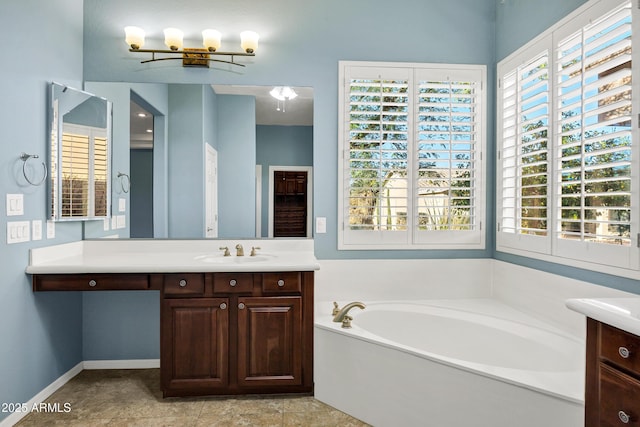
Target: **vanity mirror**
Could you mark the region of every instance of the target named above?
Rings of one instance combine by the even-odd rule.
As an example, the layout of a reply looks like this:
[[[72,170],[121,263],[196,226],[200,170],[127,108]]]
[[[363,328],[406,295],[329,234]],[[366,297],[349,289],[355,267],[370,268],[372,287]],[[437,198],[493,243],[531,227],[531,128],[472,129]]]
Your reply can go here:
[[[122,237],[147,238],[249,238],[279,236],[274,226],[279,213],[290,214],[293,209],[306,226],[304,230],[296,229],[297,236],[311,237],[313,170],[313,88],[295,86],[298,96],[285,102],[269,95],[275,86],[258,86],[108,82],[85,82],[85,89],[108,98],[113,104],[112,211],[114,216],[127,217],[126,227],[105,231],[100,222],[85,222],[84,238],[114,237],[117,232]],[[293,198],[286,194],[277,196],[273,182],[275,171],[306,172],[306,188]],[[130,191],[124,192],[117,176],[119,172],[130,174]],[[209,233],[208,217],[217,219],[217,232]],[[207,181],[217,179],[217,185],[210,186],[217,193],[208,198]],[[210,168],[207,160],[211,151],[215,151],[211,157],[217,158],[218,167]],[[282,209],[275,201],[291,202]],[[210,210],[208,200],[218,203]],[[217,175],[209,174],[207,170],[215,170]]]
[[[50,87],[49,126],[50,134],[49,155],[50,163],[49,196],[50,218],[57,221],[100,219],[109,217],[111,205],[110,173],[111,133],[111,103],[105,99],[80,90],[53,82]]]

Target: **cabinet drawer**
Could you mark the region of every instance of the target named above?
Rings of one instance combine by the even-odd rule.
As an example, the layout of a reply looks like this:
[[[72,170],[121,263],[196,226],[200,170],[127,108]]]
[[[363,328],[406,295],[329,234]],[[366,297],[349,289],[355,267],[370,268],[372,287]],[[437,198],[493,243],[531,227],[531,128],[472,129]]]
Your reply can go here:
[[[180,273],[178,274],[165,274],[163,280],[164,295],[200,295],[204,293],[204,274],[192,273]]]
[[[600,363],[600,395],[599,410],[600,426],[640,426],[640,382],[604,364]]]
[[[301,280],[299,272],[282,272],[280,273],[262,273],[262,290],[266,293],[301,293]]]
[[[51,275],[36,275],[33,279],[34,291],[87,291],[110,290],[144,290],[149,289],[149,276],[146,274],[55,274]]]
[[[253,289],[253,274],[249,273],[214,273],[213,285],[214,293],[251,293]]]
[[[635,374],[640,375],[640,337],[634,335],[607,325],[601,323],[600,336],[600,357]]]

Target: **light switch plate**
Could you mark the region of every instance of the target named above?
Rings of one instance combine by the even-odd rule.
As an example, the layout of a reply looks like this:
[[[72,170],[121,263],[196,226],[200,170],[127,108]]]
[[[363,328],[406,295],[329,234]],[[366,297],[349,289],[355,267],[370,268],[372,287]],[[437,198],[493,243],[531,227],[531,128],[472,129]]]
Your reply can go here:
[[[55,238],[55,222],[50,220],[48,220],[46,224],[46,227],[47,239],[51,239]]]
[[[119,198],[118,203],[119,208],[119,212],[123,213],[126,212],[126,199],[124,198]]]
[[[317,217],[316,220],[316,233],[319,234],[326,233],[326,217]]]
[[[10,244],[24,242],[28,242],[30,239],[30,229],[31,225],[29,221],[8,221],[7,224],[7,244]]]
[[[6,194],[6,208],[7,216],[15,216],[24,215],[24,194]]]
[[[115,228],[119,229],[126,228],[126,215],[119,215],[115,218],[117,218],[117,227]]]
[[[32,240],[42,240],[43,234],[43,224],[41,220],[33,220],[32,223]]]

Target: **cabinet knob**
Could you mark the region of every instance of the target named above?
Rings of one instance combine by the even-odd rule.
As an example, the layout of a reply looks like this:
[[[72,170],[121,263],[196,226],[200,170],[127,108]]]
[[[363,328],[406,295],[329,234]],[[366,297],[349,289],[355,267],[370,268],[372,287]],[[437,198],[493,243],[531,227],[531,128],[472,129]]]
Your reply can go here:
[[[90,287],[95,287],[97,284],[96,280],[91,279],[88,283]]]
[[[625,347],[621,346],[620,348],[619,346],[618,352],[621,357],[625,359],[629,358],[630,354],[630,351]]]
[[[243,309],[245,309],[245,304],[241,302],[241,303],[238,304],[238,308],[242,310]]]
[[[285,281],[283,279],[279,279],[277,282],[277,284],[279,287],[283,287],[285,285]]]
[[[185,287],[187,285],[187,281],[185,279],[181,279],[179,282],[179,286],[181,287]]]
[[[625,411],[620,410],[618,413],[618,416],[621,422],[625,424],[627,424],[630,422],[631,418],[629,415],[624,412]]]
[[[232,287],[234,287],[238,284],[237,283],[236,279],[232,279],[229,281],[229,285]]]
[[[224,303],[221,303],[219,307],[221,308],[219,309],[225,310],[227,308],[227,304],[223,302]]]

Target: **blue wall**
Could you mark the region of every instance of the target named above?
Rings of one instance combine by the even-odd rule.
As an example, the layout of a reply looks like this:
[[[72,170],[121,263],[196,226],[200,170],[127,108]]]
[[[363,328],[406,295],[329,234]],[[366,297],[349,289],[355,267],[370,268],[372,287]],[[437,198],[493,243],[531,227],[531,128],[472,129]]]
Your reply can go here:
[[[218,177],[225,177],[218,184],[219,238],[255,237],[255,213],[256,207],[255,192],[256,140],[255,98],[250,96],[224,95],[218,95]]]
[[[535,37],[586,2],[587,0],[508,0],[496,0],[496,58],[498,62]]]
[[[85,76],[88,80],[257,85],[287,84],[314,87],[314,176],[322,178],[314,180],[314,215],[327,218],[327,233],[315,236],[315,255],[321,259],[360,258],[491,257],[492,227],[487,227],[487,250],[477,251],[337,251],[337,131],[338,61],[343,59],[392,61],[445,62],[488,65],[489,75],[488,148],[493,149],[494,115],[491,109],[494,90],[495,0],[458,0],[454,2],[435,0],[404,0],[399,6],[398,18],[382,31],[372,29],[371,22],[389,22],[389,6],[380,7],[383,3],[374,4],[369,0],[328,0],[321,2],[294,2],[279,0],[268,2],[242,1],[239,8],[237,0],[222,0],[212,3],[206,0],[190,0],[188,9],[168,10],[173,25],[191,28],[190,22],[204,13],[239,15],[234,19],[227,20],[227,33],[232,33],[234,27],[251,27],[261,35],[259,53],[245,69],[234,72],[187,68],[157,64],[140,64],[139,58],[127,53],[120,31],[116,41],[108,31],[115,26],[121,28],[132,23],[158,31],[169,22],[159,22],[148,8],[148,3],[140,0],[85,0]],[[226,162],[220,140],[219,145],[220,176]],[[239,192],[244,198],[251,184],[243,182]],[[163,43],[149,34],[148,44]],[[229,202],[221,190],[220,207]],[[220,189],[226,191],[233,184],[220,183]],[[225,230],[223,215],[220,211],[220,230]],[[250,204],[248,199],[241,212],[247,212]],[[197,199],[200,189],[195,189],[191,198]],[[105,16],[112,26],[104,25]],[[367,30],[363,32],[362,23],[366,22]],[[491,198],[494,190],[487,188]]]
[[[203,85],[169,85],[169,144],[168,148],[169,164],[169,237],[192,238],[204,237],[204,220],[202,214],[204,210],[204,187],[203,172],[204,168],[203,153]]]
[[[321,259],[358,258],[433,258],[494,257],[614,287],[637,289],[637,282],[494,253],[492,225],[486,227],[488,247],[483,251],[337,251],[337,115],[338,59],[486,64],[488,68],[488,152],[495,152],[495,63],[581,4],[585,0],[455,0],[404,0],[394,6],[403,13],[383,31],[364,31],[361,22],[389,22],[389,6],[366,0],[309,2],[228,0],[189,0],[189,7],[168,11],[173,25],[189,27],[190,18],[207,12],[216,17],[218,11],[244,14],[241,23],[262,34],[260,50],[247,68],[235,73],[152,64],[143,65],[126,51],[120,29],[130,23],[159,30],[167,25],[156,20],[147,0],[56,0],[49,2],[26,0],[0,2],[0,28],[5,40],[15,40],[18,33],[21,46],[37,46],[38,55],[10,55],[0,68],[1,101],[0,105],[0,230],[6,230],[7,220],[46,220],[46,187],[29,187],[21,176],[19,154],[24,151],[46,156],[47,82],[54,81],[79,88],[87,81],[85,89],[116,102],[128,102],[133,90],[163,114],[153,127],[161,140],[154,164],[160,185],[154,185],[154,204],[166,207],[156,212],[169,212],[169,206],[181,206],[182,200],[170,200],[169,186],[187,192],[186,201],[202,204],[203,188],[173,179],[187,167],[170,161],[169,150],[189,156],[188,167],[202,168],[203,139],[218,149],[221,168],[240,163],[236,183],[221,183],[220,202],[226,206],[241,203],[241,213],[254,210],[252,173],[255,162],[244,143],[255,138],[255,124],[238,123],[217,134],[213,129],[216,120],[225,122],[231,110],[215,110],[213,98],[207,92],[194,93],[205,111],[214,110],[209,116],[200,115],[199,148],[189,146],[171,147],[169,141],[169,91],[165,83],[270,85],[279,84],[314,87],[314,125],[313,129],[314,215],[327,217],[327,233],[315,236],[316,254]],[[158,357],[158,294],[90,293],[33,293],[24,271],[30,248],[113,234],[104,230],[101,222],[56,224],[56,238],[10,245],[0,237],[0,340],[0,402],[25,402],[83,359],[152,358]],[[114,171],[129,172],[128,117],[114,104]],[[4,204],[6,193],[25,193],[25,215],[7,219]],[[494,166],[488,158],[488,219],[494,218]],[[253,229],[240,218],[232,234],[246,234]],[[153,223],[168,236],[170,218],[162,217]],[[128,228],[114,232],[126,238]],[[118,28],[117,40],[110,32],[114,26]],[[220,218],[234,225],[236,218]],[[173,102],[183,95],[172,94]],[[170,141],[184,137],[171,135]]]
[[[13,53],[7,52],[0,68],[0,215],[0,387],[0,403],[26,402],[57,378],[82,361],[82,296],[78,293],[32,293],[30,279],[24,272],[31,248],[76,241],[82,239],[82,223],[57,223],[55,239],[46,239],[46,228],[43,240],[7,245],[6,240],[7,221],[24,221],[41,220],[45,226],[47,214],[47,185],[35,187],[27,184],[21,173],[21,162],[18,157],[22,151],[39,155],[42,160],[47,160],[47,139],[48,83],[54,81],[81,89],[83,79],[82,64],[83,0],[60,0],[53,2],[43,2],[38,0],[0,1],[0,30],[5,40],[12,40],[21,47],[33,47],[38,54]],[[7,217],[5,203],[7,193],[24,193],[24,216]],[[9,414],[2,412],[0,420]]]
[[[534,1],[516,0],[497,0],[496,13],[496,63],[503,59],[533,38],[588,1],[584,0],[538,0]],[[513,263],[549,272],[634,293],[640,293],[640,281],[565,266],[495,251],[492,256],[499,260]]]

